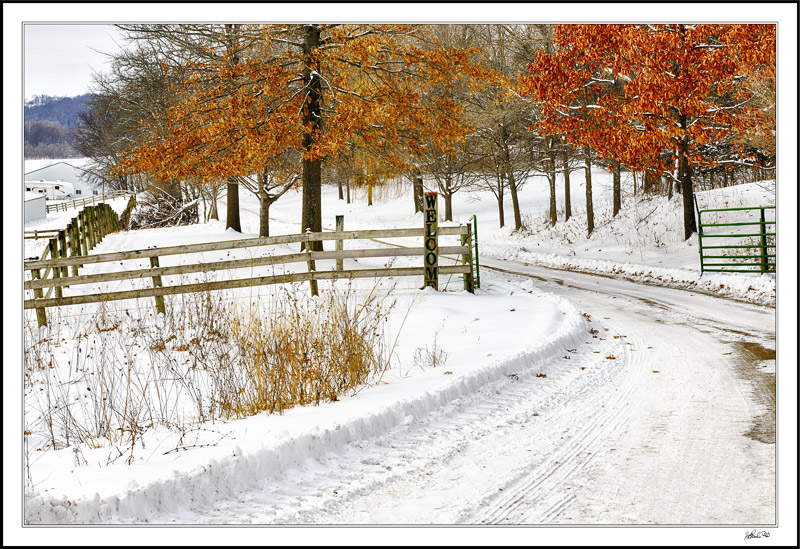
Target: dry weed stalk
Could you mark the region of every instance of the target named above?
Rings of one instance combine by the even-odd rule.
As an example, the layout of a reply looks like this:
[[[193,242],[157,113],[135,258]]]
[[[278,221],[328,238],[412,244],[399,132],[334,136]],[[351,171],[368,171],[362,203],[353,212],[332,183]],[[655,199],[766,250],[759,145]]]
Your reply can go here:
[[[48,329],[37,330],[33,319],[27,324],[25,356],[25,408],[27,436],[34,451],[80,446],[112,449],[113,461],[124,455],[132,463],[135,449],[144,447],[144,433],[158,425],[184,433],[203,423],[262,412],[279,413],[295,406],[338,400],[342,395],[380,377],[389,365],[383,325],[394,305],[376,286],[364,298],[351,286],[335,288],[316,298],[306,297],[297,286],[281,287],[266,306],[250,307],[249,314],[222,299],[220,291],[187,295],[164,314],[156,314],[152,303],[143,302],[135,310],[120,304],[103,304],[92,318],[66,321],[56,314]]]

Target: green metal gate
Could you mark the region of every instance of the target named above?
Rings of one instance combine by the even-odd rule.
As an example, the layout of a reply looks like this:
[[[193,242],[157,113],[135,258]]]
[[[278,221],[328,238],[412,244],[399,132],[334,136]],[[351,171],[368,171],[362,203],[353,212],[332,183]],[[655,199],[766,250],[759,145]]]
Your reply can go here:
[[[698,210],[698,229],[700,253],[701,272],[728,272],[761,273],[774,272],[776,264],[775,241],[776,232],[774,220],[767,220],[766,211],[775,210],[775,206],[746,207]],[[759,211],[759,220],[740,220],[744,217],[753,217],[753,215],[745,216],[742,212]],[[737,232],[736,227],[758,227],[757,231],[750,229]],[[715,218],[710,221],[716,221],[720,218],[728,222],[708,222],[710,217]],[[771,233],[767,228],[771,225]]]

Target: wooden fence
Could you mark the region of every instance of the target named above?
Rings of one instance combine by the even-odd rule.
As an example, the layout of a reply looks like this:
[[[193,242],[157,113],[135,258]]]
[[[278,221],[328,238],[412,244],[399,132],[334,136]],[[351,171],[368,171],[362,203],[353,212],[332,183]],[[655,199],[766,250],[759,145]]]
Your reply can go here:
[[[46,263],[46,267],[31,269],[32,280],[44,282],[53,280],[53,284],[39,286],[33,289],[34,299],[49,299],[54,292],[56,298],[63,298],[63,287],[68,285],[55,282],[68,279],[70,267],[74,278],[77,274],[82,263],[73,263],[69,265],[55,264],[60,259],[85,257],[109,233],[118,231],[124,226],[114,210],[106,202],[92,206],[86,207],[67,225],[66,229],[46,232],[52,235],[41,257],[32,263]],[[135,206],[135,195],[132,195],[122,217],[129,217],[130,211]],[[46,317],[44,309],[37,309],[37,316],[40,326],[46,324]],[[43,288],[49,288],[45,295]]]
[[[91,205],[95,205],[114,198],[133,195],[130,191],[119,190],[106,193],[95,195],[85,198],[51,204],[46,205],[46,212],[48,213],[60,211],[65,211],[69,209],[83,207]]]
[[[46,308],[108,301],[154,297],[158,313],[165,313],[164,296],[212,290],[221,290],[300,281],[309,281],[313,295],[317,293],[316,282],[322,280],[414,276],[422,277],[427,285],[438,289],[438,276],[443,275],[462,274],[465,291],[474,292],[472,242],[472,228],[470,224],[451,227],[437,227],[435,221],[437,217],[435,197],[426,202],[426,225],[419,228],[343,231],[343,217],[337,217],[337,231],[321,232],[255,238],[90,255],[88,246],[84,249],[64,243],[58,248],[51,242],[49,260],[46,253],[39,259],[25,262],[24,269],[31,272],[31,279],[24,282],[24,289],[33,292],[33,298],[24,300],[24,309],[36,309],[39,326],[47,325]],[[203,252],[258,248],[290,243],[303,243],[305,251],[280,255],[264,255],[250,258],[160,267],[159,257]],[[162,277],[168,276],[285,264],[306,263],[308,271],[184,284],[165,285]],[[151,280],[151,287],[129,290],[64,296],[61,288],[135,279]],[[344,269],[343,259],[398,257],[416,256],[422,258],[418,267]],[[424,246],[356,249],[344,250],[344,241],[401,238],[423,238]],[[110,264],[133,259],[149,259],[149,268],[84,275],[77,274],[80,267],[89,264]],[[317,241],[335,241],[334,251],[311,251],[309,243]],[[438,262],[439,255],[456,255],[461,257],[460,264],[440,266]],[[439,236],[460,236],[460,245],[439,246]],[[335,260],[334,270],[316,271],[317,260]],[[108,208],[111,213],[104,225],[105,234],[118,225],[116,214]],[[76,234],[68,228],[65,234]],[[56,297],[49,297],[54,288]]]
[[[24,282],[24,289],[33,291],[35,297],[24,301],[24,309],[36,309],[40,325],[46,325],[45,308],[51,307],[149,297],[154,297],[158,312],[165,312],[163,296],[211,290],[220,290],[299,281],[308,281],[407,276],[425,277],[452,274],[462,274],[466,291],[474,291],[472,280],[471,225],[453,227],[438,227],[438,235],[445,236],[452,235],[461,237],[462,245],[436,247],[438,254],[461,255],[461,264],[440,266],[433,272],[427,269],[430,251],[424,247],[396,248],[342,249],[342,241],[370,239],[425,236],[425,228],[353,231],[321,232],[167,247],[75,257],[63,257],[26,262],[24,269],[32,273],[32,279]],[[309,243],[315,241],[335,241],[337,250],[330,251],[304,251],[282,255],[159,267],[159,257],[179,254],[261,247],[291,243]],[[163,282],[163,276],[211,272],[292,263],[307,263],[309,271],[275,275],[251,277],[167,286]],[[366,269],[344,269],[338,265],[331,271],[315,271],[315,261],[399,256],[417,256],[424,259],[418,267]],[[152,287],[139,289],[49,298],[42,296],[43,289],[55,287],[57,291],[64,287],[134,279],[152,279]],[[59,276],[59,270],[88,264],[115,263],[125,260],[149,258],[150,268],[86,275]],[[47,279],[46,272],[52,272],[55,276]]]

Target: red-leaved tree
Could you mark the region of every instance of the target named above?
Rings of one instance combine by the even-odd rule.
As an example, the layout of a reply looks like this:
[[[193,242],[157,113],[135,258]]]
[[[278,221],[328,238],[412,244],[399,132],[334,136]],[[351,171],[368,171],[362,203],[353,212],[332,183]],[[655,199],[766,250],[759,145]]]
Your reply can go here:
[[[664,25],[558,25],[554,34],[556,49],[552,54],[538,52],[519,91],[541,104],[540,132],[564,136],[570,143],[594,149],[611,164],[620,161],[632,169],[669,174],[679,181],[683,199],[684,235],[687,239],[696,231],[691,167],[714,163],[708,152],[708,144],[725,142],[734,135],[774,133],[754,100],[753,87],[747,84],[756,78],[769,78],[775,71],[775,25],[702,25],[668,24]]]

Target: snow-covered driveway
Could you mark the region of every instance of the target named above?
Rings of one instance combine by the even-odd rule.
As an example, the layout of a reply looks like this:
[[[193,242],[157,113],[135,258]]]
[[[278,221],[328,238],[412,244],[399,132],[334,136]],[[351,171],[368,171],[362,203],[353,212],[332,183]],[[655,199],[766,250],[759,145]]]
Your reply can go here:
[[[624,430],[598,444],[596,457],[590,465],[565,478],[560,491],[574,493],[574,500],[551,521],[575,523],[742,524],[775,522],[775,310],[679,290],[639,285],[612,279],[515,265],[511,269],[549,280],[539,287],[571,299],[580,309],[602,319],[612,332],[626,334],[631,345],[624,386],[633,388],[624,404],[629,409]],[[536,504],[522,506],[514,521],[527,522],[527,516],[536,516]]]
[[[163,518],[177,523],[338,524],[687,524],[766,525],[775,523],[775,393],[774,372],[775,310],[679,290],[647,286],[613,279],[487,260],[484,264],[532,277],[536,286],[569,299],[591,319],[592,331],[581,346],[563,351],[415,421],[409,421],[379,437],[348,445],[344,451],[309,459],[276,480],[258,481],[245,493]],[[490,278],[516,275],[485,271],[484,284],[492,283]],[[568,360],[579,367],[562,372],[557,363]]]

